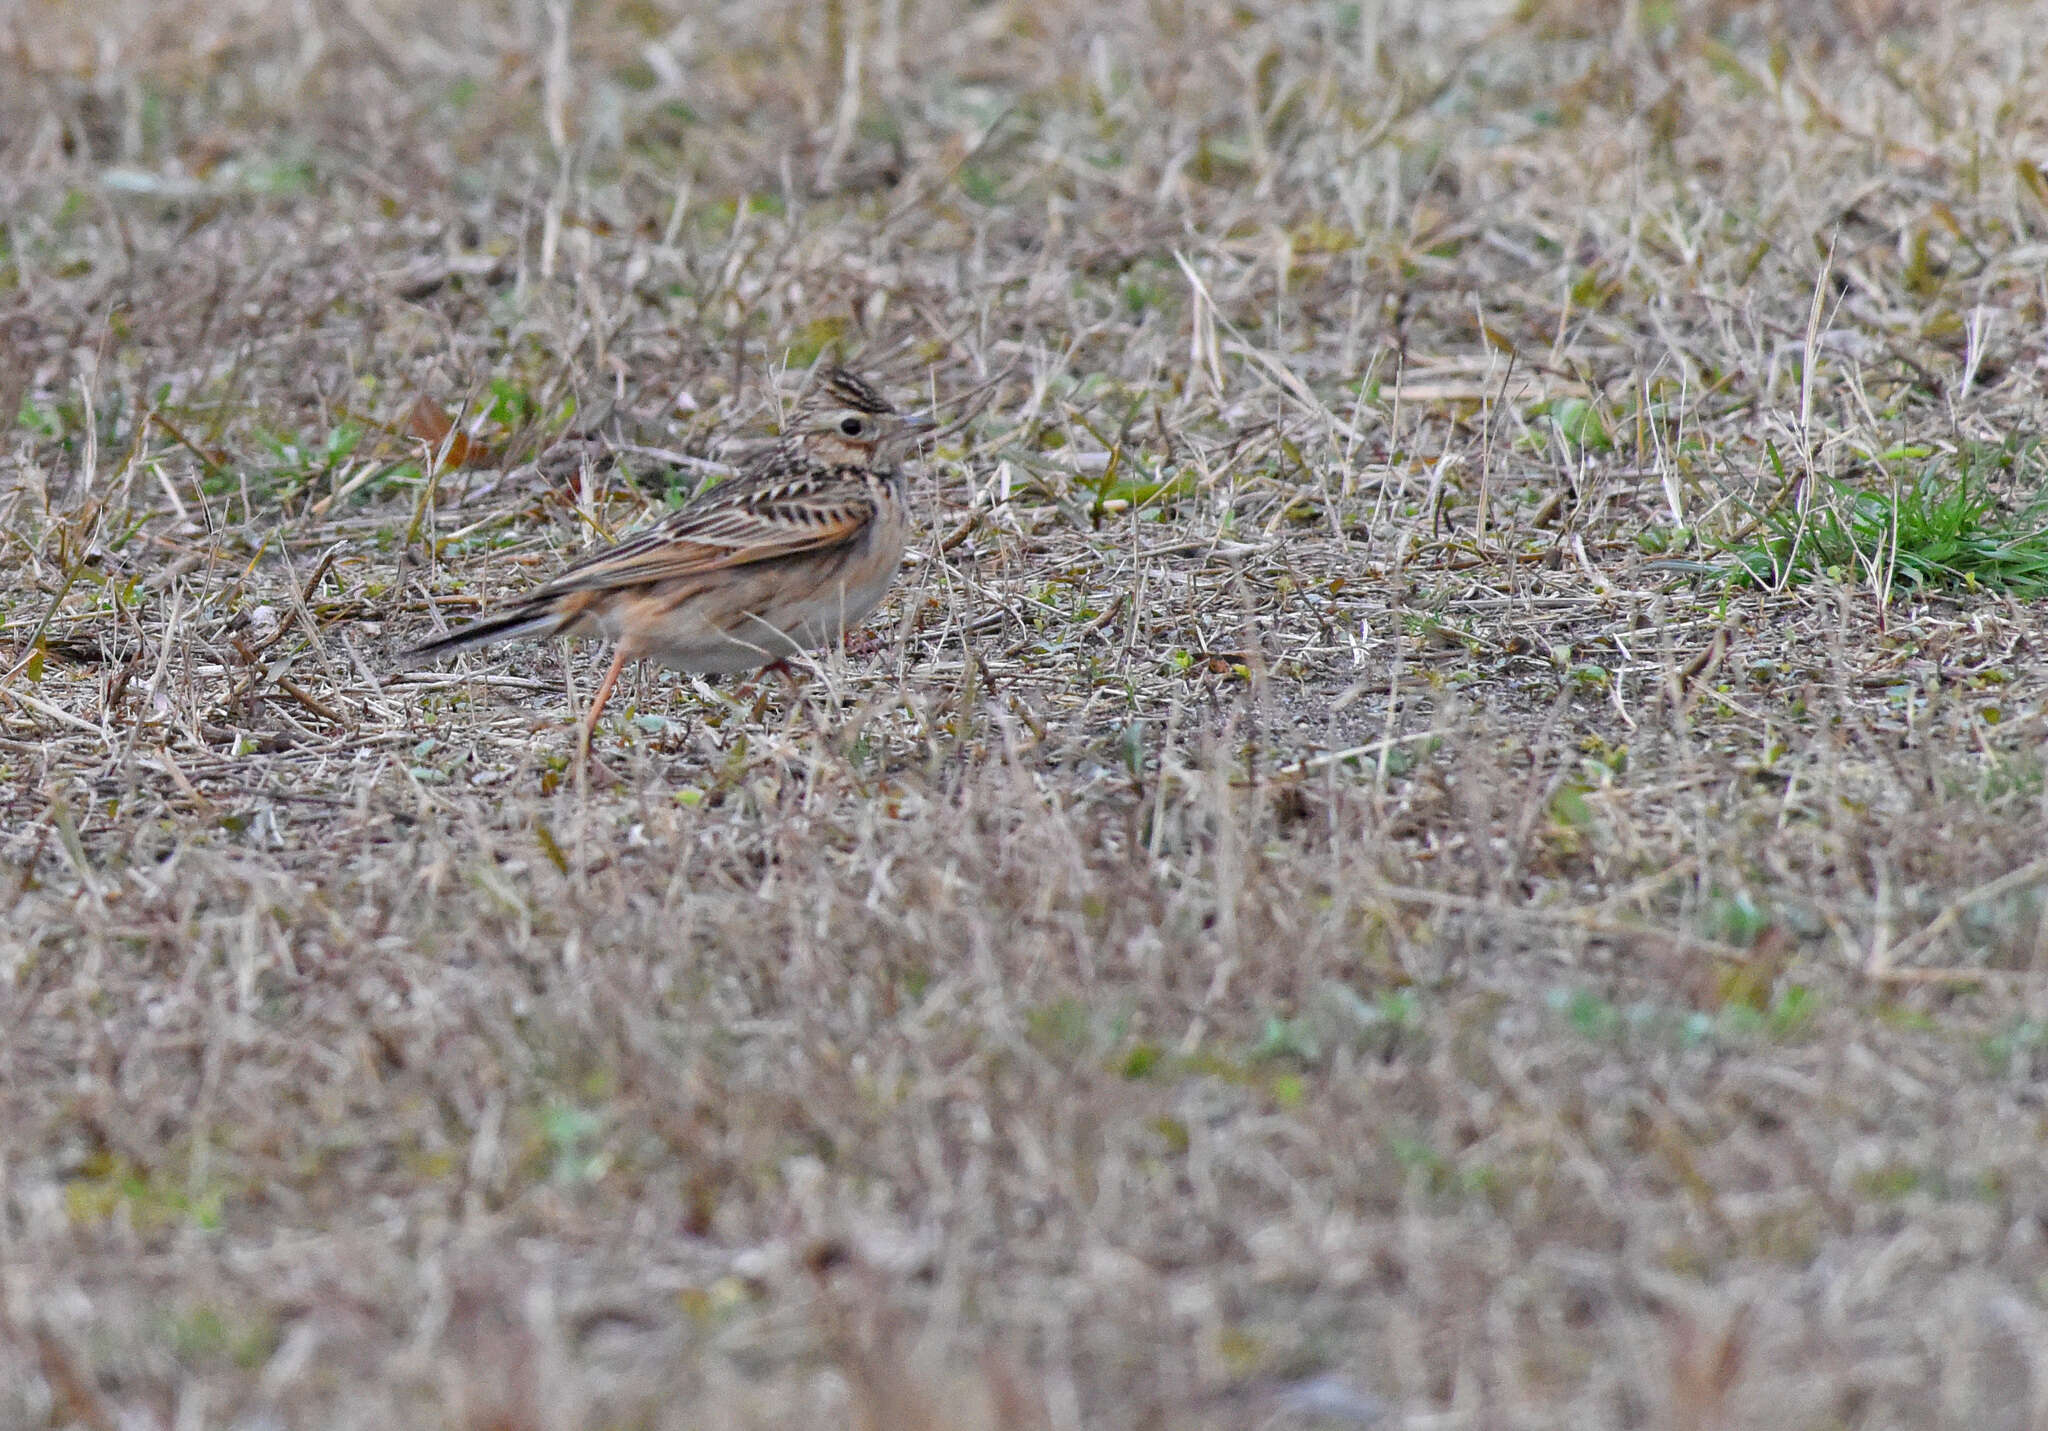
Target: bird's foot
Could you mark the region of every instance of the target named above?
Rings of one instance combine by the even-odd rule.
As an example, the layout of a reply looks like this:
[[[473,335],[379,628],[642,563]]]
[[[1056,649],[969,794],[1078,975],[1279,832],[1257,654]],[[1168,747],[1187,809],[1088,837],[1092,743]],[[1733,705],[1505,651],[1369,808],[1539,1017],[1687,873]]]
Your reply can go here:
[[[761,669],[757,676],[735,689],[734,695],[737,700],[753,696],[748,719],[758,721],[768,707],[769,692],[765,678],[772,675],[780,678],[787,701],[793,707],[798,703],[803,683],[800,673],[784,659],[778,659]]]

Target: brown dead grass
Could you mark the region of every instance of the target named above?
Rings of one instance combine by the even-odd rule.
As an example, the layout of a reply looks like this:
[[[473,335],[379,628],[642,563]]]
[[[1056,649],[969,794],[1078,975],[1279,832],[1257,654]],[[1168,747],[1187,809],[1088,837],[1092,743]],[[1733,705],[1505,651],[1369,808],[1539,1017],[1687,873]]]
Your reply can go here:
[[[2042,721],[2048,717],[2048,629],[2039,606],[1988,593],[1902,595],[1860,570],[1783,591],[1726,588],[1699,568],[1826,477],[1875,488],[2039,432],[2048,413],[2048,31],[2027,5],[1731,4],[581,5],[36,6],[10,20],[0,107],[0,522],[0,1054],[0,1425],[195,1427],[1145,1426],[2024,1427],[2048,1420]],[[622,786],[579,792],[561,777],[598,654],[540,649],[409,671],[404,645],[641,519],[771,427],[792,366],[832,346],[955,420],[921,481],[925,537],[865,656],[827,658],[796,703],[645,671],[627,684],[599,741]],[[2045,464],[2022,442],[1996,480],[2014,508],[2036,496]]]

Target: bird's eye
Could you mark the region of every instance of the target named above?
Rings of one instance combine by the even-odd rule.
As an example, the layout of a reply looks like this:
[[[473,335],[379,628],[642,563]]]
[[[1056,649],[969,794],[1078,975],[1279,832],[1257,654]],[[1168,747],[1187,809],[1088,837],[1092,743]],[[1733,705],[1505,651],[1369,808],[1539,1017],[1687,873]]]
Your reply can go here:
[[[864,429],[864,426],[860,418],[848,416],[839,425],[841,432],[850,437],[860,436]]]

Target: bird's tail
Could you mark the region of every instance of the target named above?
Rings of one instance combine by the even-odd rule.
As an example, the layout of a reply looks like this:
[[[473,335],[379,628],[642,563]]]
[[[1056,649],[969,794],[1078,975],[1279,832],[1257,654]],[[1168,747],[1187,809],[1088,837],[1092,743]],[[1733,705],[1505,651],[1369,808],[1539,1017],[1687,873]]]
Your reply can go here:
[[[498,614],[490,615],[411,648],[404,654],[413,658],[431,658],[469,647],[529,636],[552,634],[562,626],[561,614],[548,605],[533,604],[515,606]]]

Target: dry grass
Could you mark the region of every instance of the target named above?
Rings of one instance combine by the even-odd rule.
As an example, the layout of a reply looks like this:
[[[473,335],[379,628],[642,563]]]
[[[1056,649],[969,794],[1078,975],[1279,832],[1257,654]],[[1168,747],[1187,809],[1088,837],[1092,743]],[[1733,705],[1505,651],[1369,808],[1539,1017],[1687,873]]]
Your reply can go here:
[[[0,611],[0,1425],[107,1427],[1496,1427],[2015,1428],[2048,1423],[2048,963],[2043,762],[2048,626],[2038,602],[1895,582],[1902,541],[1751,587],[1727,583],[1729,551],[1827,526],[1828,504],[1973,475],[2017,523],[2047,474],[2048,30],[2027,4],[1318,3],[658,5],[216,1],[17,10],[0,91],[0,540],[12,579]],[[599,738],[621,786],[581,791],[561,778],[600,654],[547,649],[407,671],[403,646],[648,514],[772,424],[789,366],[832,346],[957,422],[925,466],[921,549],[863,655],[830,657],[797,702],[645,672],[627,683]]]

